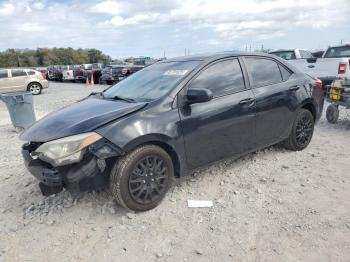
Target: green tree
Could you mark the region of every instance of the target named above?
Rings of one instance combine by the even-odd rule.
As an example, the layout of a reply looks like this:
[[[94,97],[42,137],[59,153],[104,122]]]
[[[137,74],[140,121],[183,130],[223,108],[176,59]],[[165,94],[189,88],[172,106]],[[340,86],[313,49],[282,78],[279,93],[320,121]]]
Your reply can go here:
[[[39,48],[35,50],[31,50],[27,49],[21,50],[9,49],[0,53],[0,67],[15,67],[19,66],[26,67],[35,67],[39,66],[60,65],[79,64],[90,63],[106,63],[111,61],[110,57],[99,50],[95,49],[74,49],[69,47],[67,48]]]

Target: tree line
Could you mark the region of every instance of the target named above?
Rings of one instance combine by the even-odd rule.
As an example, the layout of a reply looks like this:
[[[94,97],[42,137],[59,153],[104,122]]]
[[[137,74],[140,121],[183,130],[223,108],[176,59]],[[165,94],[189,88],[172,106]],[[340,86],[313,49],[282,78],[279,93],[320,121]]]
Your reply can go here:
[[[105,54],[101,51],[96,49],[86,49],[78,48],[80,49],[66,48],[38,48],[35,50],[26,49],[22,50],[14,49],[9,49],[0,53],[0,67],[37,67],[53,65],[69,65],[74,64],[97,63],[107,63],[111,61],[111,57]]]

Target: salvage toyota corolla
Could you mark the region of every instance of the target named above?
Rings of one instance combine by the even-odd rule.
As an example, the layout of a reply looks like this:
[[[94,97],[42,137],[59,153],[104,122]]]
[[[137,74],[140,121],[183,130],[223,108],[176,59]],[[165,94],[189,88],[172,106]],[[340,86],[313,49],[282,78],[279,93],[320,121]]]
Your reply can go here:
[[[308,146],[312,137],[315,122],[319,119],[323,107],[322,84],[317,80],[311,78],[277,57],[265,54],[253,53],[224,53],[211,55],[194,56],[161,61],[138,72],[101,93],[94,93],[82,100],[45,117],[26,130],[20,137],[27,142],[21,148],[27,169],[39,180],[42,193],[46,195],[58,193],[64,188],[82,191],[104,189],[107,185],[119,204],[132,210],[143,211],[153,208],[163,199],[173,179],[190,173],[201,166],[229,157],[236,157],[281,142],[290,150],[301,150]]]

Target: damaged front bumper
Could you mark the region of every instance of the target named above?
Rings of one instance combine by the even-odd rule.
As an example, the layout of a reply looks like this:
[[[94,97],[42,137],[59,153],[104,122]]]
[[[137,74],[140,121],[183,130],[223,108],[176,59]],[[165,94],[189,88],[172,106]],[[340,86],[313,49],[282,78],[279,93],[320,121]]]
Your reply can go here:
[[[83,150],[80,162],[61,166],[54,166],[48,162],[41,159],[33,153],[39,145],[36,143],[27,143],[22,146],[22,153],[25,165],[29,172],[40,181],[39,185],[43,195],[48,196],[60,192],[64,187],[69,189],[73,188],[81,191],[96,190],[104,188],[108,184],[109,178],[109,170],[110,160],[116,157],[123,155],[124,153],[121,149],[105,139],[101,139]]]

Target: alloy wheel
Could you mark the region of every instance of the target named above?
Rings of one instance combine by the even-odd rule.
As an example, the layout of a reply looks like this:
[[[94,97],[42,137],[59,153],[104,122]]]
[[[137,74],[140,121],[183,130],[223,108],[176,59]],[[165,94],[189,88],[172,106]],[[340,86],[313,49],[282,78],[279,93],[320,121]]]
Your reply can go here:
[[[296,139],[297,143],[301,146],[303,146],[307,145],[310,141],[312,136],[313,130],[313,121],[307,116],[302,116],[299,120],[296,127]]]
[[[163,195],[165,190],[166,190],[169,177],[168,171],[168,167],[166,165],[166,161],[159,156],[155,155],[150,155],[152,156],[147,156],[138,161],[133,170],[129,178],[129,191],[133,199],[138,203],[143,204],[147,204],[152,203],[160,199]]]
[[[30,87],[30,91],[33,95],[37,95],[40,94],[41,88],[40,86],[36,84],[32,84]]]

